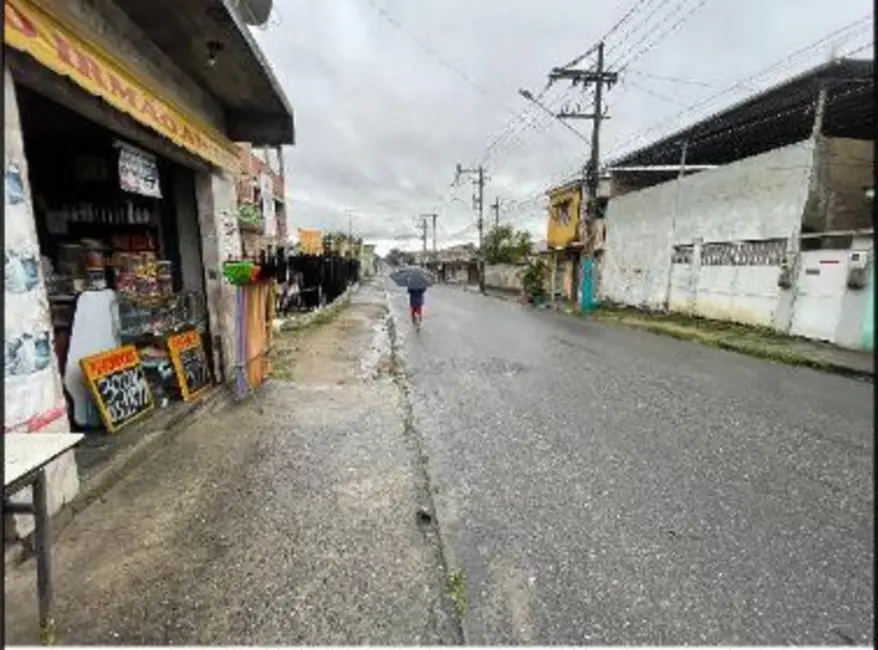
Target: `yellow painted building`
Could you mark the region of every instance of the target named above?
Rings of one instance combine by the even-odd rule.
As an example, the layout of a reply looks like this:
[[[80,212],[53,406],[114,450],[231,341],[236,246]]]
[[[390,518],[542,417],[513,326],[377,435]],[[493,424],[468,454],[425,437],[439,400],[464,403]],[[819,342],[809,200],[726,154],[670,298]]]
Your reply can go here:
[[[581,182],[576,181],[549,190],[547,194],[549,199],[547,231],[546,239],[549,249],[564,248],[577,241],[578,237],[582,196]]]
[[[576,302],[578,298],[578,279],[580,218],[582,206],[582,182],[578,180],[550,189],[547,193],[549,200],[546,235],[553,287],[555,295]]]

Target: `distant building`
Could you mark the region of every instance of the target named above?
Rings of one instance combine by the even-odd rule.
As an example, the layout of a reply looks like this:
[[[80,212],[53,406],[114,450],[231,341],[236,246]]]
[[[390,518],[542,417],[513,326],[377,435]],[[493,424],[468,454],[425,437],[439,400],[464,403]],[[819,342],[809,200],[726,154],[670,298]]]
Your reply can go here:
[[[239,220],[245,254],[251,256],[270,245],[286,244],[289,238],[285,200],[285,182],[281,149],[265,149],[255,148],[247,143],[239,143],[239,153],[240,171],[236,180],[236,186],[239,209]]]

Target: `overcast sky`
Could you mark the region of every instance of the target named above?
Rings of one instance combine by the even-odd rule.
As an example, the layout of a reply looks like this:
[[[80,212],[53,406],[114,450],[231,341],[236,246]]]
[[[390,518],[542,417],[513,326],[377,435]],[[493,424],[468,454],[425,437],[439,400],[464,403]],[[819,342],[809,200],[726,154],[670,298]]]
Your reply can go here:
[[[517,94],[520,88],[543,91],[548,70],[585,52],[633,7],[630,17],[607,38],[607,64],[618,69],[630,63],[605,102],[611,117],[602,133],[602,161],[650,141],[825,59],[834,51],[871,57],[872,19],[849,25],[873,12],[870,0],[473,0],[274,0],[275,10],[268,25],[254,31],[295,109],[297,145],[286,150],[287,202],[294,227],[346,230],[351,219],[354,232],[377,244],[382,253],[391,247],[418,248],[418,214],[439,212],[439,246],[476,239],[471,185],[465,181],[451,189],[456,162],[472,168],[484,161],[488,170],[485,206],[500,197],[501,218],[544,238],[544,189],[575,174],[584,162],[588,144]],[[559,82],[542,99],[555,109],[590,98]],[[694,110],[686,110],[776,62],[780,65]],[[788,60],[790,54],[846,26],[838,35]],[[589,134],[590,122],[570,123]]]

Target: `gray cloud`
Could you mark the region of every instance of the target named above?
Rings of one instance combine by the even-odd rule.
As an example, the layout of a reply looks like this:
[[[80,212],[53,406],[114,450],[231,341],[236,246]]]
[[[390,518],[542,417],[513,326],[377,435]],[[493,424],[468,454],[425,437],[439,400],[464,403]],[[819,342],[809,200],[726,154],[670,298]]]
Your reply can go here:
[[[374,0],[301,0],[274,0],[277,11],[268,27],[254,31],[296,110],[298,144],[285,152],[289,207],[295,227],[346,228],[351,218],[354,230],[385,250],[391,245],[417,246],[416,220],[419,213],[438,211],[440,244],[473,240],[475,233],[469,185],[449,188],[456,162],[476,166],[488,146],[528,104],[517,93],[518,88],[543,89],[549,68],[565,63],[595,42],[634,3],[605,0],[571,0]],[[639,132],[857,18],[872,13],[870,0],[830,2],[823,0],[711,0],[635,62],[606,99],[611,115],[601,140],[604,153],[613,154]],[[496,196],[507,206],[502,215],[541,237],[545,221],[539,193],[553,182],[574,175],[585,159],[587,145],[543,113],[533,109],[526,120],[489,152],[486,203]],[[643,49],[698,4],[699,0],[646,0],[632,19],[609,39],[607,61],[616,65]],[[829,57],[830,43],[725,96],[694,114],[626,147],[645,142]],[[835,42],[842,54],[871,41],[872,25],[848,32]],[[545,98],[554,108],[579,95],[567,87],[555,86]],[[662,8],[645,24],[628,34],[656,7]],[[590,124],[583,122],[573,126],[587,132]],[[696,83],[663,80],[655,77],[685,79]]]

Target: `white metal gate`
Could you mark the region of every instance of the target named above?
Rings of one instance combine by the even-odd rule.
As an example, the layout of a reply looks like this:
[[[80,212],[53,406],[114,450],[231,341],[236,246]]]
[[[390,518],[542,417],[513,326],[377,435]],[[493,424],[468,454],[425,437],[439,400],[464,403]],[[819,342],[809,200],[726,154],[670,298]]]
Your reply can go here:
[[[823,341],[834,341],[842,309],[842,303],[845,292],[848,260],[848,251],[828,250],[802,252],[800,261],[790,334]]]

